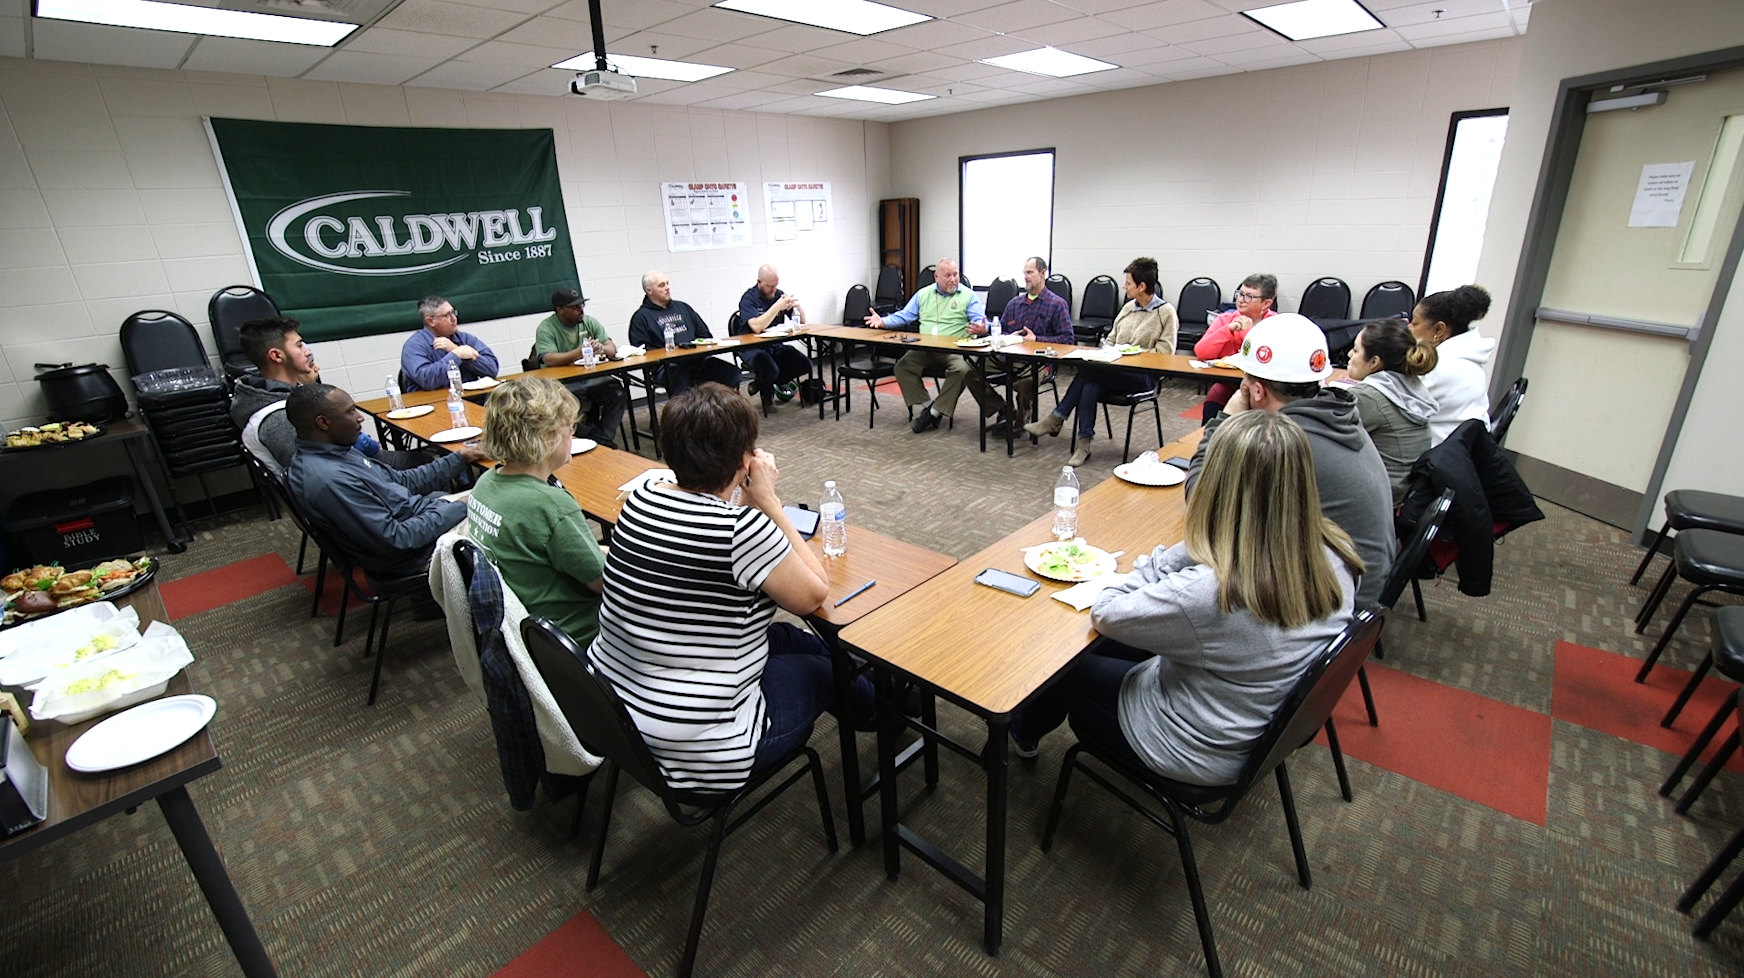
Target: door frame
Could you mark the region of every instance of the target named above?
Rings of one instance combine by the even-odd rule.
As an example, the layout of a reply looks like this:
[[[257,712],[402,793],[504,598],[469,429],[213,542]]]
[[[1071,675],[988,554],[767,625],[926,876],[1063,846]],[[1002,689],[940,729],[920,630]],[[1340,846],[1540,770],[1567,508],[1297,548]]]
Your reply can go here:
[[[1561,80],[1545,147],[1490,384],[1493,404],[1524,371],[1570,186],[1587,117],[1586,106],[1596,92],[1615,85],[1640,84],[1687,75],[1744,67],[1744,48],[1740,46]],[[1636,543],[1646,540],[1648,526],[1658,506],[1666,473],[1712,342],[1712,335],[1744,254],[1744,215],[1739,215],[1697,334],[1691,346],[1689,362],[1632,529]]]

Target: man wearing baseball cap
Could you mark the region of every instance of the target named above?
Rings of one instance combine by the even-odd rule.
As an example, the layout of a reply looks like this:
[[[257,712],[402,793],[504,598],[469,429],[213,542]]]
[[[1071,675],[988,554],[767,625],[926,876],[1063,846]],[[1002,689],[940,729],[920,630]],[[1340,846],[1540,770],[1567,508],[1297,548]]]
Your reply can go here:
[[[1249,328],[1237,353],[1227,358],[1246,375],[1225,407],[1211,417],[1190,468],[1185,488],[1192,492],[1210,444],[1225,417],[1251,409],[1279,413],[1296,422],[1308,435],[1323,514],[1350,535],[1366,567],[1357,592],[1358,608],[1376,603],[1391,565],[1395,550],[1390,481],[1382,459],[1362,426],[1355,397],[1343,389],[1320,386],[1332,372],[1325,335],[1310,319],[1294,313],[1269,317]]]
[[[540,322],[536,330],[533,355],[543,366],[569,365],[581,361],[589,346],[601,361],[617,356],[615,343],[601,323],[584,312],[585,298],[578,289],[560,288],[552,294],[553,314]],[[627,407],[627,394],[622,384],[613,377],[594,377],[569,381],[565,384],[583,404],[583,423],[589,427],[585,434],[606,447],[614,447],[620,424]]]

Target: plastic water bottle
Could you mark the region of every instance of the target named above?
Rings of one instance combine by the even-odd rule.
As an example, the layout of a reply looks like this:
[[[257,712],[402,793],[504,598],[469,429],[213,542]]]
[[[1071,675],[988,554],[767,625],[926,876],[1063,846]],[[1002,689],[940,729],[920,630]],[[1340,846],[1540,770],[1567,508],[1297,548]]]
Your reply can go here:
[[[462,377],[459,365],[457,361],[450,360],[447,366],[448,387],[451,397],[462,397]]]
[[[582,362],[584,367],[589,368],[597,367],[598,361],[598,355],[592,341],[584,339],[582,351]]]
[[[1079,482],[1071,466],[1063,466],[1054,490],[1055,513],[1052,533],[1062,542],[1077,537],[1080,490]]]
[[[824,552],[826,556],[839,556],[845,554],[847,546],[847,525],[844,500],[834,481],[826,481],[824,493],[819,506],[819,512],[823,530]]]
[[[667,352],[673,352],[676,348],[676,344],[675,340],[677,327],[669,325],[664,328],[664,347]]]
[[[395,374],[389,374],[386,379],[385,390],[391,411],[401,411],[404,407],[403,394]]]
[[[1000,345],[1000,340],[1002,329],[999,317],[995,316],[990,319],[988,323],[988,335],[992,348],[997,349]]]
[[[447,397],[447,408],[449,416],[450,428],[458,428],[465,427],[467,423],[465,408],[465,403],[458,388],[451,387]]]

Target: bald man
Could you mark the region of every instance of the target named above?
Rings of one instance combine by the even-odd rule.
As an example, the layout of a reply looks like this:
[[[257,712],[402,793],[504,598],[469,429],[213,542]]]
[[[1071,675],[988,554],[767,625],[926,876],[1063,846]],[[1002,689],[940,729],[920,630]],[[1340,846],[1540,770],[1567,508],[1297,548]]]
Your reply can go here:
[[[908,351],[897,361],[895,373],[906,404],[916,413],[910,428],[916,435],[937,428],[941,420],[952,416],[961,393],[967,386],[986,418],[1001,412],[1002,405],[964,357],[938,348]],[[883,317],[875,311],[866,317],[866,325],[876,329],[912,327],[930,336],[979,337],[988,333],[982,299],[970,289],[962,288],[960,270],[954,259],[945,258],[936,263],[934,284],[917,291],[902,310]],[[924,369],[937,366],[945,372],[936,400],[928,398],[922,380]]]
[[[629,341],[651,352],[664,350],[664,330],[673,327],[675,343],[682,347],[692,346],[698,338],[713,338],[709,327],[689,304],[673,299],[670,279],[663,271],[651,270],[642,276],[641,283],[645,296],[642,304],[632,315],[629,326]],[[655,382],[666,387],[669,395],[677,395],[697,383],[712,381],[737,391],[741,378],[740,369],[730,361],[714,357],[689,357],[662,365],[655,373]]]
[[[765,264],[758,269],[756,284],[745,292],[739,301],[739,315],[745,329],[755,335],[792,319],[801,324],[805,323],[805,315],[796,297],[779,289],[779,274],[773,265]],[[785,343],[744,350],[740,355],[744,366],[756,375],[751,392],[760,395],[765,413],[772,408],[775,386],[792,382],[811,373],[811,362],[805,354]]]

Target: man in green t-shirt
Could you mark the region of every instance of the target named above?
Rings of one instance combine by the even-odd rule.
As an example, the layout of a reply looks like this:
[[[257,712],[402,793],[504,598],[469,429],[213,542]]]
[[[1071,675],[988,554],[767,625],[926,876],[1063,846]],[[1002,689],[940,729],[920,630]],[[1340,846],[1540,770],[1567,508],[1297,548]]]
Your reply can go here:
[[[585,298],[579,290],[565,288],[554,291],[552,298],[554,313],[537,325],[533,355],[543,367],[575,364],[583,359],[586,347],[590,346],[601,361],[617,357],[615,343],[601,323],[584,312]],[[578,432],[608,447],[613,447],[628,403],[628,395],[621,382],[613,377],[596,377],[584,379],[573,379],[564,383],[583,404],[586,431]]]

